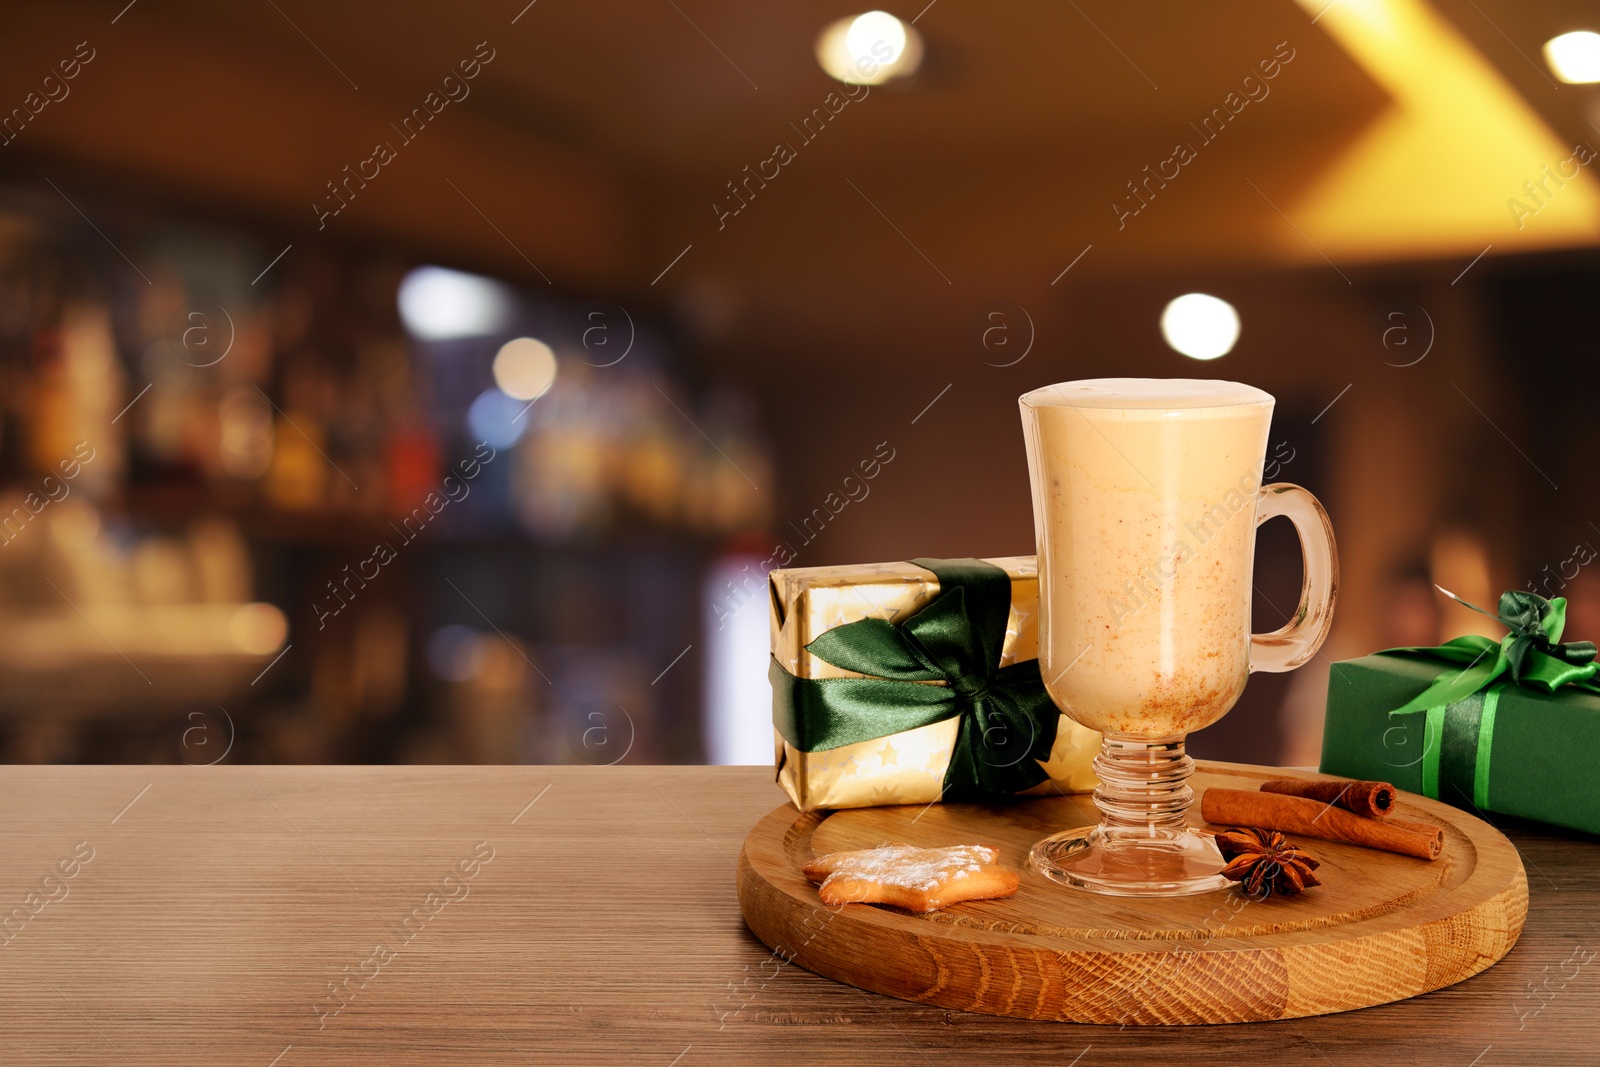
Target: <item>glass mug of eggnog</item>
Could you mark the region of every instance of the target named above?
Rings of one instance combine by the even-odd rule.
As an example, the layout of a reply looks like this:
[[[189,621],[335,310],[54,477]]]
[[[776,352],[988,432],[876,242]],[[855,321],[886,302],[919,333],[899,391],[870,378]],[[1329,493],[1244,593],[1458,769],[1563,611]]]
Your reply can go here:
[[[1040,669],[1050,696],[1064,714],[1104,736],[1097,761],[1099,825],[1057,833],[1033,846],[1032,867],[1054,881],[1105,894],[1173,897],[1223,888],[1222,859],[1210,835],[1187,826],[1193,762],[1184,752],[1185,735],[1214,723],[1234,706],[1252,671],[1283,672],[1303,664],[1316,653],[1328,631],[1337,590],[1337,560],[1329,519],[1317,499],[1297,485],[1261,483],[1274,397],[1258,389],[1227,381],[1130,379],[1072,381],[1035,390],[1020,397],[1032,491],[1038,557]],[[1297,528],[1304,558],[1304,579],[1299,604],[1284,627],[1264,635],[1250,633],[1256,527],[1276,515],[1288,518]]]

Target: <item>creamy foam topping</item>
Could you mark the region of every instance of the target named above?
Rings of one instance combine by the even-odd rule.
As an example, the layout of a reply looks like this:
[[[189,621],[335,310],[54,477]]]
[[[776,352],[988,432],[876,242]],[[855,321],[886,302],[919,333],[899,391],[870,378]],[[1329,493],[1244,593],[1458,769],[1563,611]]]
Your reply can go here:
[[[1061,383],[1040,388],[1023,395],[1020,401],[1027,406],[1064,406],[1112,410],[1165,411],[1246,406],[1273,405],[1274,399],[1270,394],[1246,384],[1223,380],[1191,379],[1103,378]]]

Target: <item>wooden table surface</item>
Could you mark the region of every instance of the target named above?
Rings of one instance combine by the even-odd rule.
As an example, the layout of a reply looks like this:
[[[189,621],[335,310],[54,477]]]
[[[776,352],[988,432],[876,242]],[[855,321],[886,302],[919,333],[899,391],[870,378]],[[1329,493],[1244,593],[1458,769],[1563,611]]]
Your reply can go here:
[[[567,768],[6,767],[1,775],[0,1060],[7,1064],[186,1064],[297,1067],[308,1064],[807,1064],[1138,1063],[1498,1065],[1596,1062],[1600,1043],[1600,841],[1520,823],[1506,827],[1526,863],[1532,902],[1523,938],[1502,963],[1463,984],[1409,1001],[1333,1016],[1233,1026],[1146,1028],[1037,1023],[934,1009],[863,992],[784,965],[746,931],[736,903],[734,863],[749,827],[784,799],[764,769],[664,767]]]

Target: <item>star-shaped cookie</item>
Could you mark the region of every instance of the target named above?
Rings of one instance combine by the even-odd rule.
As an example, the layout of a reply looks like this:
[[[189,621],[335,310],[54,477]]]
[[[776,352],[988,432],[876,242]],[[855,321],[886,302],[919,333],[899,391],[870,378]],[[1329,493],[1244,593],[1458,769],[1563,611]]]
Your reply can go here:
[[[998,851],[982,845],[964,845],[927,849],[899,843],[889,843],[879,848],[826,854],[807,863],[802,870],[808,879],[819,883],[819,897],[829,906],[853,902],[887,904],[913,912],[924,913],[963,901],[1007,897],[1018,891],[1019,879],[1015,873],[998,865]]]

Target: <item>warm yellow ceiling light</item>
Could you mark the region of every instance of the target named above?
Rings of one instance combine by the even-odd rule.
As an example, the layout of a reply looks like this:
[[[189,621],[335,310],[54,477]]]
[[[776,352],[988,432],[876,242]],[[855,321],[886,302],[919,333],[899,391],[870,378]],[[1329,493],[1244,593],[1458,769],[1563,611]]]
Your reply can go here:
[[[1569,84],[1587,84],[1600,82],[1600,34],[1589,31],[1573,31],[1553,38],[1544,44],[1544,54],[1549,66],[1558,79]]]
[[[1392,102],[1317,179],[1310,189],[1283,208],[1301,232],[1285,226],[1281,236],[1285,252],[1318,262],[1320,253],[1335,261],[1430,255],[1471,257],[1492,244],[1496,251],[1600,242],[1600,185],[1590,171],[1591,150],[1561,140],[1483,55],[1425,0],[1296,0],[1305,11],[1389,94]]]
[[[876,85],[913,73],[921,63],[922,47],[920,36],[912,26],[884,11],[874,10],[857,16],[841,19],[827,26],[819,36],[815,46],[818,62],[831,77],[848,84]]]

